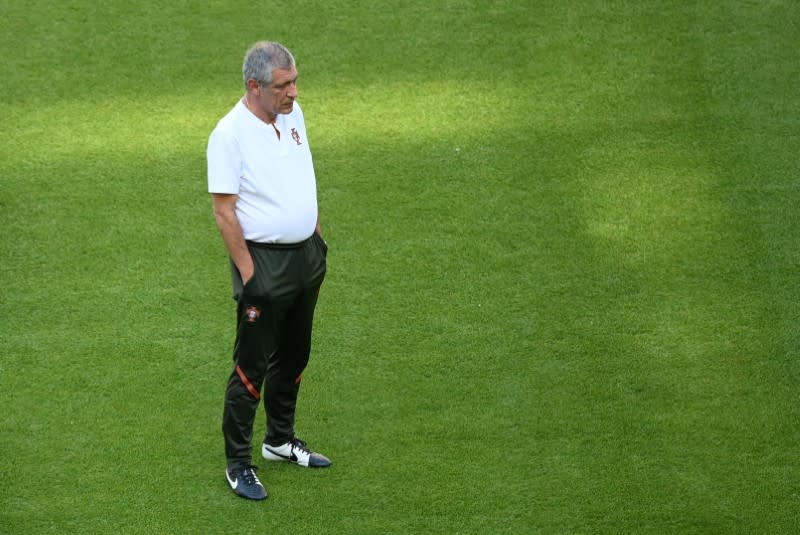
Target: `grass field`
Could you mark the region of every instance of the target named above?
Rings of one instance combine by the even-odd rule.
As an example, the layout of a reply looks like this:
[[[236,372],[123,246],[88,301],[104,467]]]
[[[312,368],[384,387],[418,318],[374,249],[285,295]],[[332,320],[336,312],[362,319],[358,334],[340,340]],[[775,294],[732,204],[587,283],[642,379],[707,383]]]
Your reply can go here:
[[[800,4],[792,1],[455,1],[240,3],[4,0],[0,36],[0,485],[0,533],[663,533],[796,533],[800,524],[800,65]],[[205,147],[209,131],[242,93],[240,61],[250,43],[267,38],[283,41],[299,60],[300,93],[317,170],[324,235],[330,245],[329,271],[318,308],[314,350],[298,408],[298,434],[335,461],[330,471],[307,471],[256,459],[271,498],[259,504],[236,498],[225,483],[220,419],[233,335],[234,310],[224,249],[215,227],[206,190]]]

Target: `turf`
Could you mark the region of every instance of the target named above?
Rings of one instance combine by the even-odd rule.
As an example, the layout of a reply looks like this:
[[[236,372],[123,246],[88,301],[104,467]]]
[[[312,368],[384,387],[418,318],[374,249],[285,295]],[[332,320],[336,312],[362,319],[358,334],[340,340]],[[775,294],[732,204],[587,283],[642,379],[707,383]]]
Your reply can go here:
[[[223,2],[7,1],[0,47],[0,403],[0,533],[215,533],[242,531],[329,533],[788,533],[800,526],[800,363],[800,181],[800,69],[796,60],[800,13],[796,2],[640,2],[585,0],[567,3],[504,1],[301,2],[244,7]],[[304,382],[298,416],[298,434],[335,461],[331,470],[311,471],[257,461],[271,497],[261,504],[237,499],[225,485],[220,423],[223,389],[230,366],[233,314],[225,252],[214,225],[205,183],[205,144],[210,130],[241,94],[240,64],[246,46],[264,37],[285,42],[297,56],[302,101],[317,169],[323,226],[330,250],[328,275],[318,309],[314,354]]]

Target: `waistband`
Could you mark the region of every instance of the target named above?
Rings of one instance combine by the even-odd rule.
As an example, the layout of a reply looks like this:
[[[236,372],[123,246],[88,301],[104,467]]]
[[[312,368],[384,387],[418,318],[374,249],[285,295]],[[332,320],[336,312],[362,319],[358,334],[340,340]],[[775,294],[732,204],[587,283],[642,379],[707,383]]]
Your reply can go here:
[[[312,236],[306,239],[296,243],[274,243],[256,242],[247,240],[246,243],[250,246],[260,249],[271,249],[275,250],[296,249],[303,247],[307,243],[313,238],[313,233]]]

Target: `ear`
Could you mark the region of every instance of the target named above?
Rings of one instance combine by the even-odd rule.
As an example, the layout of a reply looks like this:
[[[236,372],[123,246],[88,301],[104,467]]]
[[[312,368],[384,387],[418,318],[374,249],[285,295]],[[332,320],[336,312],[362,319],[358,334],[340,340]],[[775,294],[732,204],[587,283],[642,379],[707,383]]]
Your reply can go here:
[[[257,93],[258,94],[260,94],[260,87],[261,87],[258,81],[252,78],[247,80],[247,87],[248,91],[253,91]]]

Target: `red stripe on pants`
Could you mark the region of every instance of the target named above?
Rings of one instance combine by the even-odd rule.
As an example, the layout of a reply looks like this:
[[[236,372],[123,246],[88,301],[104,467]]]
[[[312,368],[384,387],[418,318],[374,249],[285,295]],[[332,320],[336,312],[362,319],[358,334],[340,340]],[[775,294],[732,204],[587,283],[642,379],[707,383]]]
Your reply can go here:
[[[239,377],[247,389],[250,393],[256,400],[260,400],[260,393],[256,390],[252,384],[238,365],[236,367],[236,371]]]

